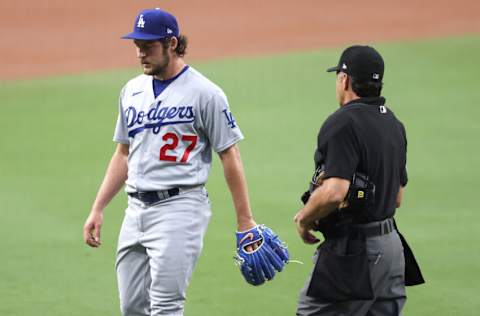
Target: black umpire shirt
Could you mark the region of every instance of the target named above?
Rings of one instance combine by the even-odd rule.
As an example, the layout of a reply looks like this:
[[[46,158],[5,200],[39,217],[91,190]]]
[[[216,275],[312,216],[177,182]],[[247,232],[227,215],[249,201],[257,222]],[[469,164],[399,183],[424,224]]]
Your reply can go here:
[[[406,186],[408,179],[406,169],[406,151],[407,143],[405,130],[403,125],[385,105],[385,99],[381,97],[355,99],[343,106],[331,115],[322,126],[318,135],[317,148],[315,155],[316,166],[324,164],[325,178],[336,177],[351,180],[354,173],[359,172],[366,174],[376,187],[374,208],[358,220],[364,222],[379,221],[393,216],[396,208],[396,199],[400,186]]]

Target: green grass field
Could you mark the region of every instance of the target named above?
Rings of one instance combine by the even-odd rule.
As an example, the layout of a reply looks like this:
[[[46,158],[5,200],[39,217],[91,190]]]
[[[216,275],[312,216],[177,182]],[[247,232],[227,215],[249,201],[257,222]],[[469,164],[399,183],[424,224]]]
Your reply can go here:
[[[0,315],[16,316],[43,315],[96,316],[119,315],[114,263],[116,240],[126,200],[121,193],[106,210],[102,248],[90,249],[82,242],[82,227],[114,146],[111,140],[117,113],[118,92],[125,81],[137,73],[136,69],[50,78],[36,81],[0,82],[1,117],[0,196]],[[325,72],[326,67],[336,64],[342,48],[244,59],[232,59],[193,65],[225,89],[234,113],[246,137],[241,144],[254,213],[258,222],[267,223],[287,241],[293,258],[303,261],[304,265],[292,264],[272,282],[257,288],[246,285],[231,259],[234,252],[234,212],[217,157],[208,185],[213,207],[213,216],[206,239],[204,250],[188,291],[186,316],[243,315],[294,315],[298,293],[312,265],[310,259],[315,248],[303,244],[297,236],[291,219],[300,206],[299,197],[311,175],[316,134],[327,115],[336,109],[334,76]],[[385,89],[387,103],[405,124],[409,138],[408,167],[410,180],[403,205],[397,214],[399,224],[414,249],[427,280],[426,285],[409,289],[405,315],[478,315],[480,286],[479,222],[478,191],[480,152],[479,62],[480,36],[376,45],[386,60]]]

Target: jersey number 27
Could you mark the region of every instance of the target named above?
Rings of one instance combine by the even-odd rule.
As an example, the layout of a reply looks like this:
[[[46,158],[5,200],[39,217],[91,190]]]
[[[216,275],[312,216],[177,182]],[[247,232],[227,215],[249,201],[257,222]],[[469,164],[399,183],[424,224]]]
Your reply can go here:
[[[166,133],[162,138],[166,143],[160,148],[160,154],[159,159],[163,161],[167,161],[176,162],[178,161],[178,156],[166,153],[169,151],[174,151],[177,147],[180,140],[185,143],[189,143],[184,152],[180,160],[181,163],[186,163],[191,152],[195,147],[197,142],[198,136],[196,135],[183,135],[179,138],[175,133]]]

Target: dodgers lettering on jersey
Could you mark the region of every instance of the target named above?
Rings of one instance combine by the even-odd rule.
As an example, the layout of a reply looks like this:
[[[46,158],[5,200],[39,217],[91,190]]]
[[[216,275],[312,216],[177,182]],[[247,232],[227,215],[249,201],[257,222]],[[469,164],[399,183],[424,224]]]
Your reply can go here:
[[[127,192],[170,189],[174,187],[200,185],[206,183],[211,166],[212,157],[211,148],[216,152],[221,152],[241,140],[243,136],[229,108],[227,99],[223,91],[193,68],[190,67],[176,79],[155,99],[154,96],[151,76],[141,75],[128,82],[122,90],[120,97],[118,118],[113,141],[129,145]]]
[[[152,129],[153,134],[158,134],[162,126],[173,124],[185,124],[194,122],[195,117],[193,113],[193,106],[183,106],[175,107],[161,106],[162,101],[158,101],[155,107],[150,108],[147,113],[144,111],[139,111],[133,106],[128,107],[125,112],[127,127],[129,129],[128,136],[133,137],[138,133],[143,131],[146,129]]]

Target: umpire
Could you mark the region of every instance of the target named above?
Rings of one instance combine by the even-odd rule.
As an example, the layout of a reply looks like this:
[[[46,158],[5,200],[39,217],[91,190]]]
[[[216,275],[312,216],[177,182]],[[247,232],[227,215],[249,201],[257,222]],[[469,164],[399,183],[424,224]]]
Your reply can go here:
[[[336,72],[336,95],[341,107],[324,122],[318,135],[315,163],[316,169],[309,189],[302,198],[305,204],[294,219],[300,236],[306,244],[314,244],[319,241],[311,231],[321,231],[326,240],[317,249],[313,271],[300,295],[297,315],[399,315],[405,302],[405,263],[402,237],[397,232],[393,217],[402,200],[403,192],[408,180],[406,169],[406,133],[403,125],[385,104],[385,99],[381,96],[384,62],[381,56],[374,48],[367,46],[352,46],[343,51],[337,66],[329,68],[327,72]]]

